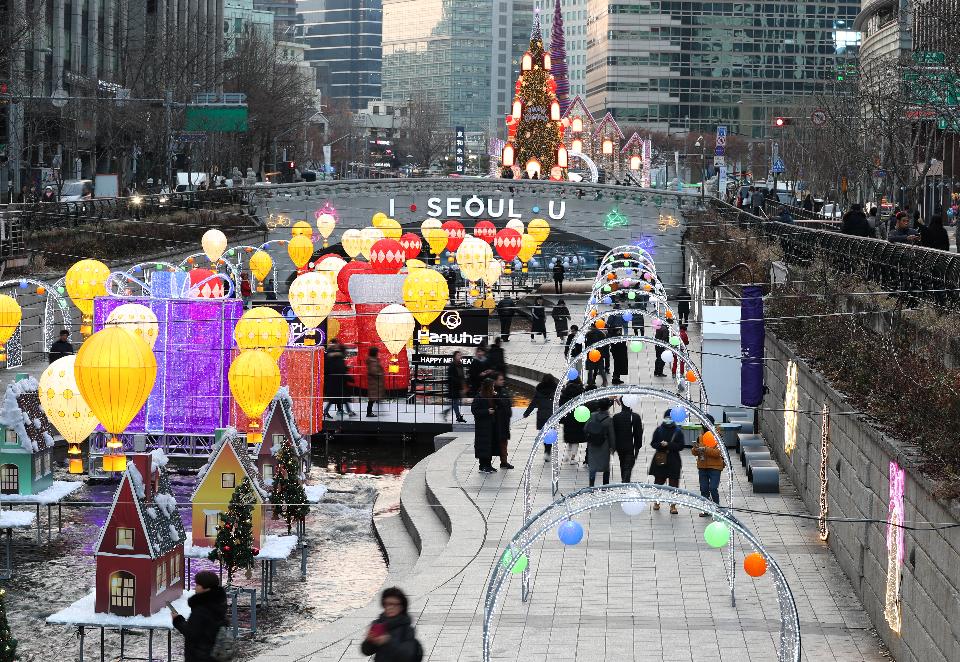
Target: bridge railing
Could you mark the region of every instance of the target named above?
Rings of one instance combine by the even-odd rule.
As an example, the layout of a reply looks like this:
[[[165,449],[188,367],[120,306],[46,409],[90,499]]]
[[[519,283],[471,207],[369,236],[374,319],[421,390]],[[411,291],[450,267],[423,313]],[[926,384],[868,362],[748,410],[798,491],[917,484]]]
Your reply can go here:
[[[955,309],[960,309],[960,254],[899,243],[891,243],[883,240],[845,235],[838,232],[812,228],[760,218],[715,199],[711,203],[717,218],[749,230],[780,246],[784,260],[789,264],[806,267],[819,260],[836,273],[853,275],[880,286],[883,290],[899,297],[924,300]],[[688,218],[688,222],[696,223],[696,219]]]

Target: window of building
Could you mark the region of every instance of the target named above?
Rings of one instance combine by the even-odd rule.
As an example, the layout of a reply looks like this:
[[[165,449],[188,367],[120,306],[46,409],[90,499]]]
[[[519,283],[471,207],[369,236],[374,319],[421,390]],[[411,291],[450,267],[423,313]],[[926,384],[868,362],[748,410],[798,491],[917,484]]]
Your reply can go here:
[[[233,489],[236,485],[236,473],[228,473],[226,472],[221,474],[221,487],[227,489]]]
[[[7,443],[15,444],[18,443],[17,431],[11,428],[6,428],[5,439]]]
[[[262,467],[263,478],[265,482],[268,481],[272,482],[274,474],[273,465],[269,463],[264,463]]]
[[[116,530],[116,547],[124,549],[133,549],[134,543],[134,529],[130,528],[118,527]]]
[[[217,528],[219,524],[220,516],[219,511],[214,513],[205,513],[205,536],[211,538],[217,537]]]
[[[181,574],[182,558],[179,553],[172,556],[169,561],[170,567],[169,573],[170,585],[172,585],[179,581]]]
[[[155,568],[156,592],[157,594],[161,593],[166,587],[167,571],[166,563],[161,563]]]
[[[33,456],[34,477],[38,477],[42,475],[42,454],[38,453]]]

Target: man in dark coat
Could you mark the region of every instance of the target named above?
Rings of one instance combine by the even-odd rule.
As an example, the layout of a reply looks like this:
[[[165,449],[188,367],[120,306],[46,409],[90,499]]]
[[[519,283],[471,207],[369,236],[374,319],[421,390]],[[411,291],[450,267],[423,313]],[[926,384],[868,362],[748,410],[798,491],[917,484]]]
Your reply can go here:
[[[632,470],[643,444],[643,427],[641,417],[628,406],[621,402],[623,409],[612,417],[616,441],[616,451],[619,458],[621,478],[621,482],[630,483]]]
[[[553,277],[556,293],[562,293],[562,290],[565,273],[565,269],[560,258],[557,258],[556,262],[553,268]]]
[[[337,337],[330,341],[326,349],[324,367],[324,395],[327,401],[324,411],[324,417],[330,417],[330,408],[335,405],[339,414],[342,415],[345,409],[349,417],[357,416],[355,412],[351,409],[347,392],[348,384],[351,380],[346,363],[346,349],[339,341]]]
[[[587,363],[588,381],[588,385],[595,385],[597,376],[600,375],[604,386],[607,386],[607,376],[605,367],[605,363],[609,355],[609,351],[608,347],[604,347],[599,350],[601,354],[601,359],[595,362],[588,359]],[[594,326],[585,334],[585,348],[604,339],[607,335],[602,331]]]
[[[534,395],[523,415],[524,418],[528,417],[535,409],[537,411],[536,422],[536,426],[538,431],[542,429],[546,422],[553,415],[553,397],[558,385],[558,379],[547,372],[541,379],[535,388]],[[544,444],[545,461],[549,461],[551,450],[551,445]]]
[[[596,409],[584,426],[584,434],[588,444],[589,487],[594,487],[596,474],[601,473],[604,486],[609,484],[610,472],[610,456],[616,444],[615,432],[609,412],[612,402],[608,399],[603,399],[596,402]]]
[[[658,345],[653,345],[653,350],[655,354],[654,376],[665,377],[664,369],[666,364],[661,358],[661,354],[665,351],[663,347]],[[665,343],[669,342],[670,335],[668,326],[664,323],[655,331],[655,338]]]
[[[466,388],[466,380],[460,351],[455,351],[447,370],[447,395],[450,401],[450,406],[443,410],[443,415],[450,411],[452,416],[455,416],[457,422],[465,423],[466,421],[461,414],[460,407]]]
[[[54,341],[49,352],[49,362],[51,363],[65,356],[71,355],[74,353],[74,349],[72,345],[69,341],[69,331],[64,329],[60,331],[58,340]]]
[[[490,369],[502,375],[506,375],[507,369],[504,351],[502,347],[500,338],[496,338],[487,353],[487,361]]]
[[[840,232],[847,235],[864,237],[868,237],[872,236],[872,230],[860,203],[853,203],[851,207],[843,217],[841,221]]]
[[[479,390],[484,378],[488,377],[492,371],[486,352],[483,348],[478,347],[475,352],[474,358],[469,367],[468,372],[468,382],[471,395],[475,395]]]
[[[571,412],[562,419],[563,433],[563,439],[565,443],[565,455],[561,461],[568,462],[573,465],[577,464],[578,446],[584,441],[583,432],[583,423],[578,422]],[[583,382],[578,378],[567,383],[562,390],[559,402],[561,407],[568,402],[580,396],[584,391]]]
[[[555,330],[559,339],[564,339],[567,334],[568,323],[571,317],[569,310],[561,298],[553,308],[551,313],[555,326]]]
[[[922,246],[939,250],[950,251],[950,245],[948,235],[943,223],[942,212],[937,210],[928,225],[921,226],[919,229],[921,239],[919,244]]]
[[[578,355],[579,355],[582,350],[582,345],[578,343],[574,345],[571,343],[579,331],[579,327],[577,325],[573,325],[570,330],[565,341],[564,354],[566,359],[571,360]]]
[[[530,335],[533,342],[535,334],[542,334],[544,338],[544,343],[548,342],[545,324],[546,315],[541,298],[537,297],[530,309],[531,321],[531,332]]]
[[[497,397],[494,387],[494,379],[484,378],[471,405],[471,410],[475,423],[475,435],[474,444],[475,456],[479,462],[479,472],[484,473],[492,473],[496,472],[491,463],[494,448],[496,444],[496,429]]]
[[[508,293],[498,303],[496,308],[499,319],[501,332],[501,338],[505,341],[509,341],[509,338],[511,330],[512,320],[515,313],[515,303]]]
[[[662,423],[657,427],[652,436],[651,446],[655,451],[648,473],[654,477],[655,484],[662,485],[669,481],[671,487],[678,488],[682,469],[682,462],[681,453],[685,447],[684,437],[679,427],[671,418],[671,409],[665,411]],[[677,514],[676,504],[671,504],[670,514]],[[659,502],[654,502],[654,510],[659,510],[660,506]]]
[[[613,373],[611,383],[614,385],[623,384],[621,376],[625,376],[629,373],[628,366],[628,349],[625,341],[615,343],[609,346],[610,353],[613,365]],[[623,335],[619,328],[612,328],[610,331],[610,337],[619,337]]]
[[[510,437],[510,420],[512,416],[512,407],[510,395],[506,387],[504,374],[500,373],[493,379],[496,392],[495,435],[499,446],[500,464],[500,469],[513,469],[514,467],[508,460],[508,444]]]
[[[682,325],[688,324],[691,300],[691,296],[686,288],[682,288],[677,297],[677,311],[679,319],[678,323]]]
[[[184,662],[212,662],[211,654],[220,627],[226,625],[226,612],[227,604],[225,590],[221,587],[219,578],[214,572],[202,571],[195,575],[195,594],[187,600],[191,611],[189,618],[184,618],[170,605],[170,609],[173,620],[173,625],[184,637]]]

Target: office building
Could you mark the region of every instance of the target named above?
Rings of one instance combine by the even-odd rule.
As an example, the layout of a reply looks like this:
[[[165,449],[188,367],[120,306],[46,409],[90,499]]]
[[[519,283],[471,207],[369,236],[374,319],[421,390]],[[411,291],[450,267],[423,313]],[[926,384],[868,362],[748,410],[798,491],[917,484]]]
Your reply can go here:
[[[319,70],[318,75],[326,97],[348,101],[351,111],[357,111],[366,107],[368,103],[381,98],[381,39],[383,11],[380,0],[302,0],[298,6],[299,16],[298,39],[307,45],[306,59]]]
[[[808,98],[836,78],[837,71],[856,58],[860,36],[853,28],[860,0],[815,1],[803,4],[787,3],[703,3],[675,0],[588,0],[586,88],[586,103],[595,117],[609,112],[621,126],[634,125],[650,130],[713,131],[718,124],[727,125],[733,132],[756,138],[766,136],[774,117],[786,113],[798,100]]]
[[[299,21],[297,0],[255,0],[255,7],[257,10],[268,11],[272,13],[274,18],[274,27],[279,39],[292,39]]]
[[[233,57],[245,37],[253,34],[272,44],[274,29],[274,13],[268,10],[255,9],[253,0],[225,0],[224,7],[223,33],[225,57]]]

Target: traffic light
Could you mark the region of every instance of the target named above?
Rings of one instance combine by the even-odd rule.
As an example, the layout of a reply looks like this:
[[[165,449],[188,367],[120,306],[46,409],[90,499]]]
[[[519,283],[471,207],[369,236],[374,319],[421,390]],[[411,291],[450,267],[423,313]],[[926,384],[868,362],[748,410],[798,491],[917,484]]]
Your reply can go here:
[[[775,128],[782,128],[790,124],[790,118],[784,117],[775,117],[773,124]]]

